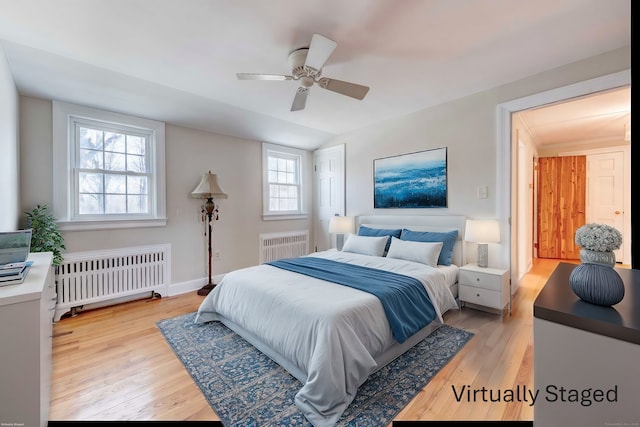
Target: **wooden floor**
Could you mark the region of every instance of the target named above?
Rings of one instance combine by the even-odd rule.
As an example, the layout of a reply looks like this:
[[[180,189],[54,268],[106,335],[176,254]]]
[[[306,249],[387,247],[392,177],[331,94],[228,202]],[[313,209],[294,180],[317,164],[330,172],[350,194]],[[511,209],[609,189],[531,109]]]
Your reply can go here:
[[[180,296],[134,302],[83,312],[76,317],[64,319],[54,325],[52,382],[50,420],[219,420],[216,415],[156,327],[156,321],[195,311],[203,298],[194,291]],[[455,399],[452,386],[459,391],[465,385],[473,389],[513,389],[517,386],[533,388],[533,322],[532,303],[558,262],[553,260],[537,260],[531,272],[524,276],[514,297],[512,313],[501,320],[500,316],[468,308],[445,314],[446,323],[475,333],[474,337],[430,382],[398,416],[395,420],[533,420],[533,408],[525,403],[486,403]]]

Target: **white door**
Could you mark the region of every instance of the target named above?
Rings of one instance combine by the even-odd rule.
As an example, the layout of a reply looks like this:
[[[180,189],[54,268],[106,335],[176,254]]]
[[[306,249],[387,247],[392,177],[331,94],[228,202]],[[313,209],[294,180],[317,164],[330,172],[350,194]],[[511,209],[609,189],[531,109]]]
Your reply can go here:
[[[618,229],[625,237],[625,222],[624,199],[625,184],[624,179],[624,153],[620,151],[598,154],[588,154],[587,159],[587,190],[586,219],[587,223],[597,223],[610,225]],[[617,261],[622,262],[625,258],[625,238],[623,244],[619,250],[615,251]]]
[[[345,172],[344,168],[345,160],[345,146],[343,144],[314,151],[314,179],[316,219],[314,228],[315,250],[325,250],[332,247],[332,237],[328,232],[328,226],[330,217],[336,215],[345,215]]]

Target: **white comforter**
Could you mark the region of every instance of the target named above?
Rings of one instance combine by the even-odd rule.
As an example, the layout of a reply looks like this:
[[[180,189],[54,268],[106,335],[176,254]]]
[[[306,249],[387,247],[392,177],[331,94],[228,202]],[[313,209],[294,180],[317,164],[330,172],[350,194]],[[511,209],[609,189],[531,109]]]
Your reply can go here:
[[[395,342],[381,303],[374,295],[348,287],[266,265],[260,265],[228,273],[224,278],[203,301],[198,310],[197,322],[220,320],[219,315],[230,320],[261,339],[267,345],[306,374],[306,382],[295,397],[295,404],[314,426],[333,426],[355,396],[358,388],[376,368],[375,358]],[[458,307],[446,283],[445,275],[436,268],[413,262],[337,251],[326,251],[309,255],[381,269],[415,277],[423,283],[436,309],[437,321],[442,322],[442,312]]]

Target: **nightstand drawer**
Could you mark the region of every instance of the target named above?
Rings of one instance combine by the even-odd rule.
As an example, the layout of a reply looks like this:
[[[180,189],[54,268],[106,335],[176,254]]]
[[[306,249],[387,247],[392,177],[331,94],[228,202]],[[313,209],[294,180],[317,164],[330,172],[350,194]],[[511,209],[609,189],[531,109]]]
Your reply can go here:
[[[461,301],[467,302],[497,309],[503,309],[509,300],[503,301],[503,294],[498,291],[489,290],[465,285],[459,285],[459,297]]]
[[[498,275],[460,269],[458,278],[459,284],[483,288],[500,292],[503,290],[503,276]]]

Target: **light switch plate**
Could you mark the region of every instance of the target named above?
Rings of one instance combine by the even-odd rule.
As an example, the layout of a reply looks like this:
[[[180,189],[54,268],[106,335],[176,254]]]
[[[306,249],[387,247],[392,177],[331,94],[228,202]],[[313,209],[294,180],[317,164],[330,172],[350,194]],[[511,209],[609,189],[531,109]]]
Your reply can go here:
[[[486,199],[488,196],[488,187],[486,186],[479,186],[477,189],[477,197],[480,199]]]

